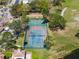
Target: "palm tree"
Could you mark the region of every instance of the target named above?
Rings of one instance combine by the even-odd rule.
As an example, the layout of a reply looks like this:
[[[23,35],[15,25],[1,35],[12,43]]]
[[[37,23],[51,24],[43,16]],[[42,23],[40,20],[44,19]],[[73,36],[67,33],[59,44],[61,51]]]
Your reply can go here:
[[[13,38],[12,34],[9,32],[4,32],[3,35],[2,40],[6,40],[7,41],[11,39],[12,38]]]
[[[57,7],[57,11],[61,11],[62,10],[63,2],[66,2],[63,0],[53,0],[53,6],[56,6]]]
[[[35,0],[29,4],[31,8],[32,11],[37,11],[43,13],[41,14],[46,14],[47,15],[49,11],[48,8],[49,10],[49,0]]]
[[[53,0],[54,7],[55,6],[62,6],[62,2],[64,2],[64,0]]]
[[[28,7],[25,3],[24,5],[22,1],[20,4],[16,4],[12,6],[12,8],[11,12],[12,16],[16,17],[14,18],[20,18],[18,17],[22,16],[23,12],[26,16],[27,14]]]
[[[0,0],[0,5],[5,5],[11,0]]]
[[[16,40],[15,42],[13,35],[9,32],[4,32],[2,36],[2,40],[0,40],[0,44],[1,48],[6,49],[4,50],[10,49],[15,47]]]

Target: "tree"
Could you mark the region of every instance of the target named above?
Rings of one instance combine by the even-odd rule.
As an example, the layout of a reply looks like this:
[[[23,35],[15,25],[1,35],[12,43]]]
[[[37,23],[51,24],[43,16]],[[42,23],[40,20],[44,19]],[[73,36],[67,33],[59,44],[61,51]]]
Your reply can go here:
[[[52,4],[53,2],[53,6],[57,7],[56,8],[56,11],[59,12],[61,12],[63,7],[61,6],[63,6],[63,2],[65,2],[65,0],[53,0]]]
[[[49,0],[35,0],[33,1],[29,4],[31,8],[31,10],[36,11],[38,11],[44,14],[48,14],[49,10]]]
[[[54,30],[63,29],[64,29],[66,24],[66,20],[61,16],[58,14],[51,14],[49,17],[50,21],[49,24],[49,28]]]
[[[15,48],[15,45],[16,41],[14,39],[13,35],[9,32],[4,32],[2,36],[2,40],[0,40],[1,49],[2,48],[3,48],[7,50],[8,49]]]
[[[14,20],[13,22],[9,24],[9,27],[12,29],[16,30],[17,29],[21,29],[21,21],[19,20]]]
[[[20,20],[14,20],[13,22],[9,24],[10,29],[13,29],[14,30],[14,34],[18,39],[18,37],[20,34],[22,30],[22,25]]]
[[[4,32],[2,37],[2,41],[3,40],[7,41],[13,38],[12,34],[9,32]]]
[[[43,20],[45,21],[41,22],[44,24],[49,22],[49,21],[46,16],[43,16]]]
[[[75,37],[79,38],[79,29],[78,31],[75,35]]]
[[[50,36],[49,35],[45,41],[44,40],[45,44],[44,47],[47,49],[49,49],[54,45],[53,40],[54,39]]]
[[[13,22],[9,24],[10,29],[13,29],[14,31],[14,33],[18,39],[19,34],[22,32],[23,32],[28,29],[27,25],[29,20],[28,16],[27,18],[26,15],[23,14],[21,17],[22,18],[18,20],[14,20]]]
[[[62,6],[62,2],[64,2],[64,0],[53,0],[53,5],[56,6]]]
[[[21,19],[21,27],[23,30],[28,29],[27,26],[28,28],[29,17],[26,16],[22,16]]]
[[[9,0],[0,0],[0,5],[6,5],[8,1]]]
[[[23,2],[19,3],[21,4],[16,4],[12,6],[11,14],[16,18],[20,17],[21,15],[22,17],[23,12],[26,16],[27,15],[27,11],[28,9],[26,4],[23,4]]]

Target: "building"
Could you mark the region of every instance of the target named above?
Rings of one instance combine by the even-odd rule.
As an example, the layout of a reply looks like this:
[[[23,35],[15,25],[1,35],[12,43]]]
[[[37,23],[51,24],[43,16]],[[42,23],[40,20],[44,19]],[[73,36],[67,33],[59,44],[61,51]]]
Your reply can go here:
[[[13,1],[9,1],[8,5],[11,6],[15,4],[18,4],[22,2],[23,1],[23,3],[25,3],[26,4],[31,2],[33,0],[12,0]]]
[[[4,59],[4,55],[0,52],[0,59]]]
[[[23,4],[24,2],[25,4],[30,2],[28,1],[30,0],[23,0]]]
[[[6,7],[2,7],[1,9],[0,7],[0,26],[1,28],[4,24],[13,19],[13,18],[10,12],[10,8]]]
[[[23,50],[17,49],[19,50],[14,50],[14,52],[12,54],[12,58],[10,59],[32,59],[32,54],[28,52],[25,52],[25,50]]]
[[[24,2],[23,3],[27,4],[28,3],[32,2],[34,0],[20,0]]]

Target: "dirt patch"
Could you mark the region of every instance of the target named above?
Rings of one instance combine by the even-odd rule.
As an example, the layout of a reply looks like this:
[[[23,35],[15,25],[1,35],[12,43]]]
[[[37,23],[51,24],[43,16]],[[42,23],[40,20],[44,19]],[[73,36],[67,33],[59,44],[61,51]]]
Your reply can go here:
[[[30,13],[28,16],[28,17],[33,18],[43,18],[43,15],[40,13]]]
[[[73,11],[72,9],[74,19],[75,21],[79,22],[79,11],[75,9]]]
[[[54,31],[54,33],[56,33],[58,35],[69,35],[73,33],[73,32],[78,30],[79,28],[79,22],[71,22],[67,23],[67,24],[64,30],[60,30],[60,28],[58,31]]]

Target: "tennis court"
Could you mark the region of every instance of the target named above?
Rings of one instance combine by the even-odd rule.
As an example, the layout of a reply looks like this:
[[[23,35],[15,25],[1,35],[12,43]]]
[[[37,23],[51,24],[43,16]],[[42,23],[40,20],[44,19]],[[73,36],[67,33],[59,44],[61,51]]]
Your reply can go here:
[[[31,20],[29,23],[30,28],[29,31],[28,37],[29,35],[29,37],[25,39],[29,42],[28,43],[25,47],[34,48],[43,48],[44,44],[44,40],[47,34],[47,24],[43,24],[41,23],[45,20]]]

